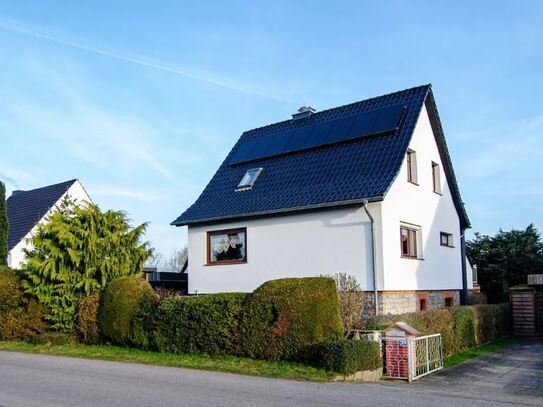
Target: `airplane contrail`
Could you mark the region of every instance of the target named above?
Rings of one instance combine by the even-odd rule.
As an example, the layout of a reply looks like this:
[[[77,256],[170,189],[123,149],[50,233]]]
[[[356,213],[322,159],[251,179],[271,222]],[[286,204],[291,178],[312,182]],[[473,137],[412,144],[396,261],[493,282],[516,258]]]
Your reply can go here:
[[[42,32],[34,28],[17,23],[2,21],[0,19],[0,29],[11,32],[29,36],[39,39],[74,48],[105,56],[133,64],[159,70],[198,81],[225,88],[255,96],[282,102],[293,103],[292,101],[279,97],[259,92],[252,89],[212,78],[207,76],[200,75],[161,63],[152,62],[140,57],[134,57],[116,53],[97,47],[83,44],[75,41],[69,40],[53,35]]]

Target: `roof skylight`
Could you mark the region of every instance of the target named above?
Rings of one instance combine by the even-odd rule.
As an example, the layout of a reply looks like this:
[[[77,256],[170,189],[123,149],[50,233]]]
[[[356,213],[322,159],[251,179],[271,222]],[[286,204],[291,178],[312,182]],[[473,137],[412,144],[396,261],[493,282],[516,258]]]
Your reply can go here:
[[[237,190],[243,190],[252,188],[261,171],[262,171],[262,168],[255,168],[253,169],[249,169],[245,174],[241,180],[237,187]]]

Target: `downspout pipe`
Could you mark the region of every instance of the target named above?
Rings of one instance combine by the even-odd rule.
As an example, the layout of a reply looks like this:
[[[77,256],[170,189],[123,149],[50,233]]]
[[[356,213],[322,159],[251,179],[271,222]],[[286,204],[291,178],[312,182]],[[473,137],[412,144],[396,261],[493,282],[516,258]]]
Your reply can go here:
[[[462,278],[462,286],[461,305],[468,305],[468,286],[467,277],[466,254],[465,230],[466,229],[461,229],[461,256]]]
[[[363,207],[370,221],[371,225],[371,240],[372,262],[372,269],[373,283],[375,315],[377,316],[379,314],[378,297],[377,285],[376,266],[376,261],[375,238],[375,234],[374,219],[369,211],[367,206],[368,204],[368,200],[363,200]]]

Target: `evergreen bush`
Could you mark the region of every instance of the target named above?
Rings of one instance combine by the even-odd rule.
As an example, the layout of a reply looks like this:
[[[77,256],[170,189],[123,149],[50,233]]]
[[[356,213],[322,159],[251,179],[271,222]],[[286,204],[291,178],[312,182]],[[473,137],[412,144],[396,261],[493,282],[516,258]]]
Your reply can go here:
[[[304,357],[303,353],[309,347],[318,343],[339,339],[343,333],[338,296],[335,284],[331,278],[321,277],[313,278],[290,278],[268,281],[255,290],[248,298],[243,311],[241,328],[242,342],[241,353],[249,357],[271,360],[297,360]]]
[[[80,341],[85,344],[98,344],[100,341],[100,334],[98,322],[98,317],[100,302],[100,295],[98,292],[82,298],[78,303],[76,317],[76,324],[75,324],[77,336]]]
[[[112,281],[106,288],[102,295],[98,320],[100,332],[107,339],[116,344],[145,349],[149,347],[149,336],[150,326],[157,297],[149,283],[140,277],[132,276],[125,276]]]
[[[374,370],[382,366],[380,343],[361,340],[337,340],[316,345],[313,349],[312,354],[312,362],[318,366],[327,370],[348,375],[352,374],[358,371]]]

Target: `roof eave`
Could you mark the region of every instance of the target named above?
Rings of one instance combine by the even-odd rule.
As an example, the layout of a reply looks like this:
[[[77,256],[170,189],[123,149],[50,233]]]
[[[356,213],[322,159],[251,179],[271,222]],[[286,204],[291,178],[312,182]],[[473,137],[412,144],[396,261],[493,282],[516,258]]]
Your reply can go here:
[[[319,204],[288,208],[283,208],[272,210],[237,214],[233,215],[184,221],[175,220],[169,224],[173,226],[192,226],[202,224],[207,224],[211,223],[229,221],[251,217],[251,218],[271,215],[284,214],[295,212],[300,212],[321,209],[330,209],[336,207],[340,207],[352,205],[361,204],[366,201],[369,202],[378,202],[383,200],[383,196],[376,196],[378,197],[363,198]]]

